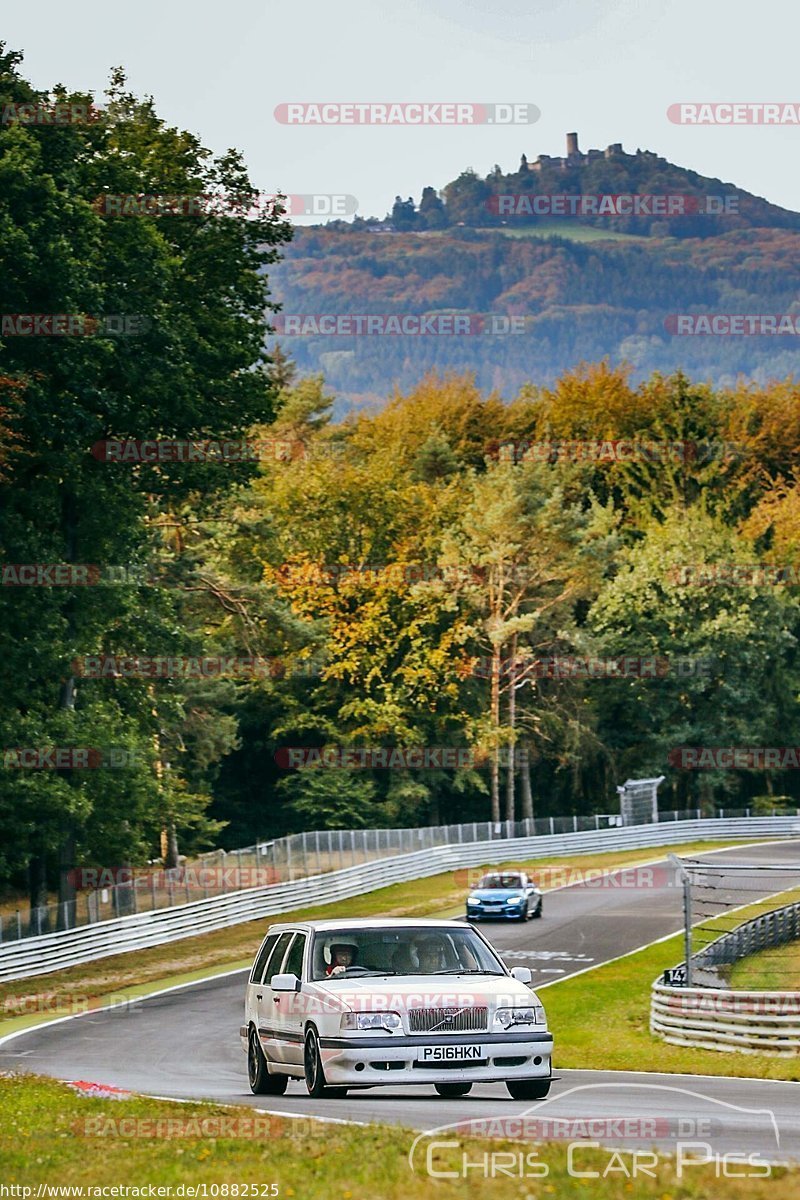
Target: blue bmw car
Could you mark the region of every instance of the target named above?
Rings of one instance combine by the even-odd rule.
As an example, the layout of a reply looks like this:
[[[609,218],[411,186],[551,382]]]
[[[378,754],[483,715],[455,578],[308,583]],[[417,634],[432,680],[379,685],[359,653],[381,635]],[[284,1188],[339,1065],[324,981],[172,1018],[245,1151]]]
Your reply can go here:
[[[474,921],[489,918],[517,919],[522,921],[542,917],[542,893],[534,881],[523,872],[491,872],[484,875],[468,897],[466,907],[467,920]]]

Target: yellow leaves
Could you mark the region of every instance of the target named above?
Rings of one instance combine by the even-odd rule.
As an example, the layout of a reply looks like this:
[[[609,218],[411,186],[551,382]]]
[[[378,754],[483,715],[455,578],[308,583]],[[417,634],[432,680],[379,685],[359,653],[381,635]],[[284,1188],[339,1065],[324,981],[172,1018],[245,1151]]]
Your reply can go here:
[[[765,494],[743,525],[740,532],[746,537],[754,541],[771,531],[770,550],[760,556],[764,560],[794,566],[800,557],[800,488],[797,483],[790,486],[779,483]]]
[[[634,391],[628,384],[628,369],[610,367],[605,361],[599,364],[584,365],[560,378],[553,391],[544,391],[540,411],[540,433],[544,434],[548,429],[555,437],[580,437],[609,438],[633,431],[651,414],[640,392]]]

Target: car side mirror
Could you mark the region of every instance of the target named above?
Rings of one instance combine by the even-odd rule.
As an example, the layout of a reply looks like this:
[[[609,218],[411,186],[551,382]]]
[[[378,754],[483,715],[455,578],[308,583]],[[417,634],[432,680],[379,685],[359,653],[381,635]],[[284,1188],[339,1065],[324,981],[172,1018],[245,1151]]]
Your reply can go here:
[[[511,976],[523,984],[530,985],[532,980],[532,973],[530,969],[526,967],[515,967],[511,969]]]
[[[287,974],[275,974],[270,980],[269,985],[273,991],[280,992],[299,992],[301,988],[301,983],[297,976],[291,972]]]

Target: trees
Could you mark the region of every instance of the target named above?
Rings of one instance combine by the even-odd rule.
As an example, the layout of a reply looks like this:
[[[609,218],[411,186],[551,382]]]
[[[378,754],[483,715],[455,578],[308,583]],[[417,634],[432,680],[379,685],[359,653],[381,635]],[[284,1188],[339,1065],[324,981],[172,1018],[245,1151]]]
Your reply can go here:
[[[798,606],[796,595],[784,588],[727,586],[692,582],[687,564],[753,564],[753,553],[747,542],[698,504],[688,508],[676,505],[662,520],[650,522],[639,540],[622,553],[617,574],[604,585],[590,612],[589,625],[605,655],[661,659],[660,675],[603,681],[602,735],[613,750],[620,778],[630,772],[659,773],[670,763],[670,751],[681,746],[762,746],[794,744],[800,731],[796,702]],[[673,785],[687,808],[699,788],[700,797],[710,798],[714,790],[735,794],[742,782],[736,774],[724,771],[691,773],[671,770]]]
[[[542,464],[528,463],[522,471],[510,462],[493,463],[483,475],[472,474],[466,482],[466,494],[458,517],[443,538],[444,562],[469,565],[478,578],[463,589],[478,618],[473,630],[479,647],[488,651],[490,692],[488,723],[483,722],[483,737],[490,750],[492,821],[500,820],[500,747],[507,744],[509,757],[506,819],[514,820],[515,739],[515,690],[525,675],[526,661],[565,640],[577,600],[588,595],[602,565],[613,530],[613,513],[591,502],[587,507],[570,498],[560,482],[554,482],[552,471]],[[501,696],[508,691],[511,707],[509,726],[504,729],[501,717]]]
[[[192,136],[166,126],[150,100],[140,101],[126,90],[123,74],[115,71],[98,121],[64,126],[4,124],[0,130],[0,257],[4,312],[144,316],[139,337],[112,336],[101,328],[91,337],[3,337],[4,370],[19,393],[12,420],[18,441],[7,448],[9,476],[0,524],[4,553],[10,562],[97,564],[100,568],[136,564],[149,569],[165,555],[157,515],[188,501],[200,512],[233,481],[224,464],[136,465],[99,462],[91,447],[108,438],[226,438],[272,416],[274,395],[263,350],[264,312],[270,303],[265,270],[291,230],[273,211],[251,222],[233,214],[213,215],[200,204],[192,217],[182,202],[175,213],[123,215],[120,207],[97,205],[98,196],[193,195],[218,192],[246,200],[253,193],[240,157],[232,151],[215,160]],[[197,822],[197,804],[177,773],[169,798],[154,769],[158,740],[182,708],[179,685],[166,684],[167,704],[139,680],[80,680],[70,664],[85,653],[178,651],[200,637],[200,630],[177,629],[180,604],[174,578],[166,585],[1,589],[0,608],[7,641],[8,680],[3,699],[5,746],[81,745],[128,748],[134,765],[116,772],[111,787],[107,771],[2,772],[0,810],[12,846],[6,870],[29,864],[33,900],[42,899],[48,863],[61,860],[61,898],[69,903],[69,865],[87,855],[118,860],[146,853],[163,820]],[[0,99],[4,104],[53,98],[33,91],[19,73],[20,55],[1,49]],[[88,103],[92,97],[59,95],[57,99]]]

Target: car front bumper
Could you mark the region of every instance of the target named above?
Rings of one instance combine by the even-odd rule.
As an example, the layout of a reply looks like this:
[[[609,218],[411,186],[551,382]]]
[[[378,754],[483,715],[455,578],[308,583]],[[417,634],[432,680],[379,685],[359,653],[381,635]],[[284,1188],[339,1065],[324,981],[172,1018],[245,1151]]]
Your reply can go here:
[[[484,906],[467,906],[466,913],[470,919],[519,919],[522,914],[527,910],[525,904],[513,906],[506,905],[488,912]],[[531,907],[534,912],[539,902],[537,898],[536,904]]]
[[[320,1047],[325,1077],[329,1084],[372,1086],[383,1084],[428,1084],[450,1082],[504,1081],[515,1078],[549,1078],[554,1039],[548,1030],[499,1034],[470,1034],[449,1036],[446,1040],[422,1035],[391,1035],[366,1038],[320,1037]],[[440,1046],[468,1045],[481,1047],[481,1058],[474,1060],[421,1061],[420,1049]]]

